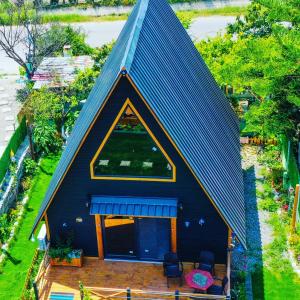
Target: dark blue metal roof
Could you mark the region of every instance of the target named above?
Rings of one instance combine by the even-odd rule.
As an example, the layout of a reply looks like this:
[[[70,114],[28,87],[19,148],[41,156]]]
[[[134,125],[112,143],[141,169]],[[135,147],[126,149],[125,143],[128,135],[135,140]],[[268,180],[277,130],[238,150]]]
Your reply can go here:
[[[177,199],[175,198],[132,197],[101,196],[92,196],[91,202],[90,213],[92,215],[100,214],[101,215],[118,215],[144,217],[157,217],[172,218],[177,217]]]
[[[68,146],[54,175],[35,225],[40,220],[68,167],[75,155],[80,143],[113,86],[122,69],[126,69],[128,78],[132,81],[143,97],[163,128],[169,136],[200,184],[204,189],[225,221],[236,234],[246,248],[245,210],[243,188],[243,181],[241,164],[238,121],[228,101],[222,93],[190,38],[166,0],[139,0],[120,35],[114,48],[106,64],[77,121]]]

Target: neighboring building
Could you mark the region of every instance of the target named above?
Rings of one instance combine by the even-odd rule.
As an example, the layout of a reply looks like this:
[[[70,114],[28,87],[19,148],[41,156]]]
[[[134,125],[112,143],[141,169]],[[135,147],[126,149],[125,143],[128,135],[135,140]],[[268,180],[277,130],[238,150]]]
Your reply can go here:
[[[80,114],[42,204],[33,231],[42,219],[46,221],[48,237],[51,243],[66,231],[74,231],[74,247],[83,249],[84,255],[102,258],[160,261],[165,253],[171,250],[176,251],[184,261],[194,261],[202,250],[209,250],[215,253],[217,263],[226,263],[229,235],[233,232],[246,248],[245,213],[239,137],[239,126],[238,121],[229,103],[219,88],[185,30],[165,0],[139,0],[120,35],[89,97]]]
[[[67,86],[75,80],[76,76],[79,71],[83,71],[84,69],[93,67],[93,59],[89,56],[61,56],[57,57],[45,57],[35,72],[32,79],[35,83],[34,84],[34,89],[39,89],[45,86],[49,88],[59,88]]]

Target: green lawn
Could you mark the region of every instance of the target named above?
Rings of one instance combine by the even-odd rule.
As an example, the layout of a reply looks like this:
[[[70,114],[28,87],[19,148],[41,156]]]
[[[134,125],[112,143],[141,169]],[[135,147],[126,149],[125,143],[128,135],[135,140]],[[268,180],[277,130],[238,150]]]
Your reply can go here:
[[[113,21],[126,20],[129,14],[114,14],[102,16],[91,16],[81,15],[74,13],[56,14],[51,13],[43,15],[43,23],[61,22],[64,23],[91,22],[102,22]],[[212,8],[199,10],[177,11],[176,13],[179,18],[185,18],[192,19],[203,16],[212,16],[216,15],[229,16],[234,16],[243,15],[246,11],[246,7],[232,6],[233,7]],[[0,16],[1,20],[5,23],[9,23],[8,16],[4,12],[0,10]]]
[[[296,300],[300,299],[300,278],[294,271],[289,260],[286,258],[284,254],[287,249],[287,242],[288,226],[280,218],[277,213],[272,213],[270,223],[274,231],[274,239],[272,243],[265,248],[263,256],[263,268],[258,268],[252,277],[253,283],[252,282],[254,297],[255,300]]]
[[[35,218],[38,212],[39,208],[51,179],[53,173],[59,160],[59,156],[49,156],[42,159],[41,163],[36,176],[35,176],[32,187],[29,193],[29,200],[21,226],[14,243],[10,249],[9,253],[12,259],[8,259],[2,269],[2,274],[0,274],[0,299],[5,299],[10,300],[19,299],[22,291],[26,275],[32,261],[35,250],[37,246],[37,242],[33,242],[28,239]]]
[[[128,18],[128,14],[115,14],[103,16],[84,16],[77,14],[71,14],[65,13],[67,14],[61,14],[57,15],[53,14],[47,14],[43,16],[43,22],[47,23],[52,22],[77,23],[75,22],[97,22],[114,21],[125,20]],[[177,14],[180,17],[184,17],[192,19],[202,16],[211,16],[215,15],[230,16],[237,16],[245,13],[247,7],[232,6],[234,7],[229,7],[217,8],[198,10],[182,11],[178,11]]]

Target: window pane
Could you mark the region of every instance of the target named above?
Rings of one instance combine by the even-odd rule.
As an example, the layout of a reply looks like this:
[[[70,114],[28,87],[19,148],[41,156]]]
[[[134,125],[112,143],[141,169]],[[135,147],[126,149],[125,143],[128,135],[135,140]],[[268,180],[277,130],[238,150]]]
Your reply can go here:
[[[149,134],[146,129],[129,106],[128,106],[122,115],[95,162],[94,169],[95,176],[136,177],[143,177],[172,178],[172,167],[158,146]]]

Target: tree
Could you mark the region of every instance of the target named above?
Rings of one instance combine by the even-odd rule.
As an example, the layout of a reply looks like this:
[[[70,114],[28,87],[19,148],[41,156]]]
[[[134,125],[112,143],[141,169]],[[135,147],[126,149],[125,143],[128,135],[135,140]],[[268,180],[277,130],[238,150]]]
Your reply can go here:
[[[295,14],[296,2],[292,0],[284,1],[276,0],[272,1],[254,0],[243,19],[237,18],[236,22],[229,26],[226,34],[196,44],[219,84],[228,84],[234,87],[236,92],[247,90],[254,94],[259,95],[262,100],[250,108],[249,114],[246,115],[247,127],[263,136],[277,136],[284,134],[290,137],[297,137],[300,120],[300,68],[299,64],[300,52],[300,38],[299,23]],[[281,9],[285,8],[290,12],[289,16],[285,13],[280,14],[280,3]]]
[[[40,16],[26,3],[21,2],[13,3],[7,2],[3,4],[5,13],[0,15],[0,46],[7,56],[17,62],[20,66],[24,68],[28,77],[30,78],[37,64],[38,64],[37,60],[38,52],[37,54],[36,42],[40,36],[44,33],[45,29],[41,24]],[[22,52],[25,48],[26,53],[25,58]],[[21,50],[16,49],[21,48]]]
[[[38,10],[26,2],[22,2],[18,4],[8,2],[4,4],[4,13],[0,15],[0,50],[4,51],[8,57],[12,59],[20,65],[25,71],[28,78],[30,79],[44,57],[60,54],[62,54],[64,45],[68,44],[72,46],[73,55],[93,54],[93,49],[84,42],[85,36],[80,30],[76,30],[69,26],[63,26],[56,24],[52,24],[49,26],[44,25]]]

